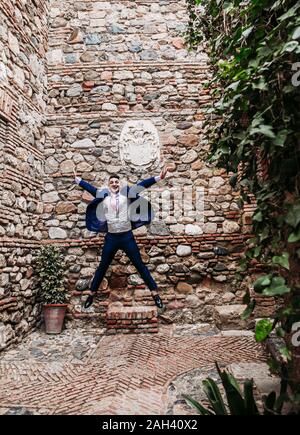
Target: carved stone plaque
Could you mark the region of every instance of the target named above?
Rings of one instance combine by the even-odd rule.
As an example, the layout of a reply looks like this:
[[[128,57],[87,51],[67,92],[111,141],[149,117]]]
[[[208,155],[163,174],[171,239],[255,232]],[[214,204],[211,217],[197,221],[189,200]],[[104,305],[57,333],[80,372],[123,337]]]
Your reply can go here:
[[[120,157],[123,165],[135,170],[153,168],[157,167],[160,162],[160,147],[159,136],[156,128],[150,120],[132,120],[126,122],[122,130],[119,143]]]

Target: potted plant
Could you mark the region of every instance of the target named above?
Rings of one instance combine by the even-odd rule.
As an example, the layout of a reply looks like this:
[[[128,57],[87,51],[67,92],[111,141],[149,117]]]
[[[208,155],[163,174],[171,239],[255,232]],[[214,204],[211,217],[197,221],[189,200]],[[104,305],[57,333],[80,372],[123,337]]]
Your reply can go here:
[[[59,334],[62,330],[67,304],[67,293],[64,284],[64,263],[63,258],[59,249],[51,244],[40,248],[36,261],[37,267],[36,269],[38,278],[40,299],[43,304],[43,311],[45,323],[45,331],[49,334]]]

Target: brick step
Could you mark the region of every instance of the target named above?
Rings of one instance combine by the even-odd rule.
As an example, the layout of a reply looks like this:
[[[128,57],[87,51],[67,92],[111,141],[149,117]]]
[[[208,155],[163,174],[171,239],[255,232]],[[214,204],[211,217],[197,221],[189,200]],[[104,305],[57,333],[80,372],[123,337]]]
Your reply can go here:
[[[158,327],[157,308],[155,307],[135,306],[133,307],[116,307],[108,308],[106,315],[106,322],[107,334],[126,333],[158,333]]]
[[[253,319],[243,320],[241,316],[247,305],[237,304],[233,305],[229,305],[215,306],[213,310],[214,310],[213,316],[215,324],[218,329],[222,331],[227,330],[235,330],[249,329],[253,323]]]

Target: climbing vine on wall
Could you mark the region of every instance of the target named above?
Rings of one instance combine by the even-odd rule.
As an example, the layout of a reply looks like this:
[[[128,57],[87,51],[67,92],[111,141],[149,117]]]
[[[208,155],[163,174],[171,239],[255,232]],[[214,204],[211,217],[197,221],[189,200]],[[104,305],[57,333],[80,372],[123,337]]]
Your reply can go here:
[[[230,184],[241,191],[240,205],[248,201],[252,194],[256,197],[257,207],[253,217],[253,232],[255,237],[251,239],[241,267],[242,276],[253,263],[263,263],[266,273],[254,283],[254,291],[263,295],[276,297],[281,304],[273,322],[266,320],[257,323],[256,338],[263,341],[274,328],[279,335],[287,337],[292,331],[293,325],[300,321],[300,286],[299,282],[300,268],[299,260],[300,254],[300,131],[300,2],[293,0],[249,0],[245,1],[203,0],[187,0],[189,23],[186,36],[191,49],[197,48],[200,43],[208,48],[213,76],[210,86],[214,104],[206,111],[210,114],[205,130],[211,145],[209,160],[231,173]],[[286,340],[289,345],[283,351],[287,362],[295,354],[293,375],[300,383],[300,363],[299,348],[293,347],[290,340]],[[255,304],[248,291],[243,300],[249,304],[245,316],[250,314]]]

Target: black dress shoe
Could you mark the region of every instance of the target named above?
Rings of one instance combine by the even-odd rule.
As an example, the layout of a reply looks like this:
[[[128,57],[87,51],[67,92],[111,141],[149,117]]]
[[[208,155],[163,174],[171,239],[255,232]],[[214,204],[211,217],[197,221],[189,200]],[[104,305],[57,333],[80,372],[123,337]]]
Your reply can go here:
[[[94,298],[95,294],[91,295],[92,294],[89,294],[84,304],[84,308],[88,308],[92,305]]]
[[[153,298],[156,306],[159,308],[163,308],[164,306],[162,301],[159,295],[157,293],[156,295],[152,295]]]

